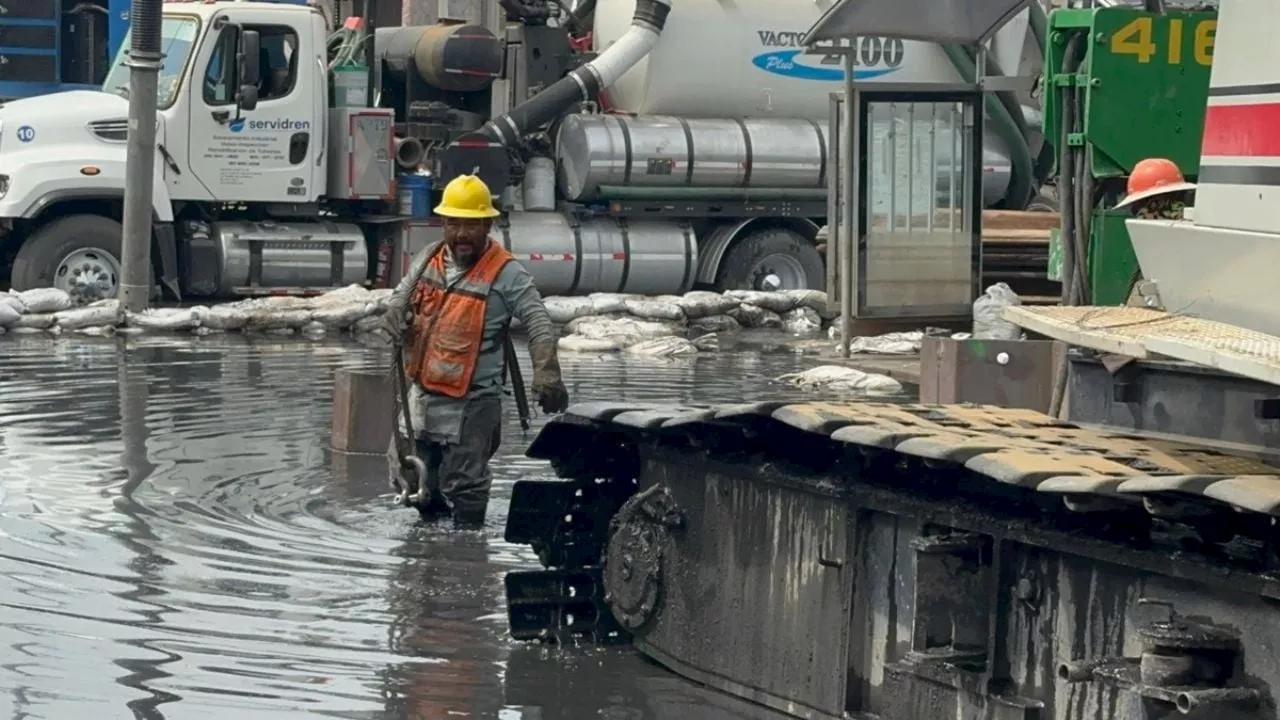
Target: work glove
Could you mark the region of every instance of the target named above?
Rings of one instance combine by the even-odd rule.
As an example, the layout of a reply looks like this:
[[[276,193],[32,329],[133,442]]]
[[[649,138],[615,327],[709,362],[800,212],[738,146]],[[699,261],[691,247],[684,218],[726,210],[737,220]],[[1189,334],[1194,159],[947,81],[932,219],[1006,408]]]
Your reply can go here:
[[[374,330],[388,342],[394,344],[402,341],[409,326],[409,319],[408,314],[403,307],[398,307],[393,305],[384,312]]]
[[[546,414],[557,414],[565,411],[569,403],[568,393],[563,381],[557,355],[556,342],[552,340],[533,343],[529,346],[533,369],[532,391],[541,410]]]

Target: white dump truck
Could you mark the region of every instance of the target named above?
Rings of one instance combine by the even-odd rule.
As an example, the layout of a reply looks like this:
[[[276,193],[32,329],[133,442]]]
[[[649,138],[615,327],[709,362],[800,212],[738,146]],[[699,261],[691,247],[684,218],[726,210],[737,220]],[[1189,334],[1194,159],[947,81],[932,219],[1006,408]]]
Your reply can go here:
[[[827,212],[829,93],[840,89],[841,67],[796,45],[821,10],[808,0],[596,0],[565,9],[557,2],[494,0],[497,33],[476,22],[372,29],[359,22],[335,23],[323,7],[263,2],[165,2],[163,20],[153,238],[157,287],[185,298],[315,292],[345,284],[388,282],[389,247],[432,222],[422,211],[450,178],[477,171],[504,201],[495,236],[529,267],[546,295],[598,292],[676,293],[701,285],[723,288],[822,288],[825,272],[815,238]],[[119,280],[128,72],[122,52],[100,91],[76,91],[14,101],[0,108],[0,250],[15,290],[54,285],[87,300],[114,294]],[[1030,163],[1040,147],[1029,98],[1003,99],[1011,113],[986,129],[985,204],[1024,207],[1038,183]],[[857,76],[867,79],[958,81],[964,65],[939,46],[869,37],[859,39]],[[1026,74],[1039,55],[1031,22],[1014,22],[991,55],[1006,73]],[[955,186],[949,143],[935,143],[925,162],[933,192]],[[427,199],[414,203],[409,187]]]

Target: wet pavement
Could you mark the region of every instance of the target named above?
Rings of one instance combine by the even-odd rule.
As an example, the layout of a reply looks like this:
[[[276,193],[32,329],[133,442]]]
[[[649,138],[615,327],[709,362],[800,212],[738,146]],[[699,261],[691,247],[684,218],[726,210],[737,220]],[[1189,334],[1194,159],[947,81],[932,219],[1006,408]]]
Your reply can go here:
[[[547,466],[522,455],[542,420],[523,438],[509,401],[502,448],[494,462],[495,490],[484,532],[421,524],[413,511],[391,509],[382,458],[338,455],[329,450],[332,372],[338,367],[383,363],[386,353],[347,341],[313,342],[225,336],[194,339],[59,339],[0,337],[0,716],[16,718],[278,718],[304,714],[352,718],[445,718],[770,719],[778,717],[676,678],[628,649],[549,648],[516,644],[507,637],[501,578],[508,569],[536,567],[532,553],[500,539],[513,481],[551,475]],[[573,400],[722,402],[802,396],[767,379],[814,365],[794,354],[722,353],[672,360],[593,355],[561,357]]]

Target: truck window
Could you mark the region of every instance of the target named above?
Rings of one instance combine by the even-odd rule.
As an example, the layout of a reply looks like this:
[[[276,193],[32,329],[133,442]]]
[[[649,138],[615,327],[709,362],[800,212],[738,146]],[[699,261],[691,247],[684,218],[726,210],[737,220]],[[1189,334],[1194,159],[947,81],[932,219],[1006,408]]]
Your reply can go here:
[[[163,55],[162,66],[158,77],[157,100],[158,110],[168,109],[176,100],[185,73],[187,62],[200,26],[198,19],[187,16],[164,16],[161,28],[161,51]],[[103,84],[103,90],[127,97],[130,71],[125,63],[131,43],[131,35],[127,33]]]
[[[285,97],[292,92],[296,83],[298,36],[292,27],[272,25],[245,25],[243,29],[254,30],[260,33],[260,58],[261,80],[259,84],[259,102]],[[223,28],[206,69],[203,86],[203,94],[206,104],[213,106],[234,104],[238,83],[236,78],[235,43],[237,33],[231,28]]]

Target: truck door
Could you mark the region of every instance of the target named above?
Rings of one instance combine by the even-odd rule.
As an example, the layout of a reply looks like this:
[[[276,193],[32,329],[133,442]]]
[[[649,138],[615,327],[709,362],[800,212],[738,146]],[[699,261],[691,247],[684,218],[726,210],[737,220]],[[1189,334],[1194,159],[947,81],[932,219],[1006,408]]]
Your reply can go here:
[[[214,22],[197,62],[191,101],[189,159],[192,172],[218,201],[306,203],[314,201],[322,189],[317,164],[325,138],[317,136],[316,95],[320,88],[318,49],[307,14],[254,10],[252,22],[234,23],[234,12],[220,14]],[[241,29],[259,32],[261,76],[257,108],[241,111],[236,104],[238,46]]]

